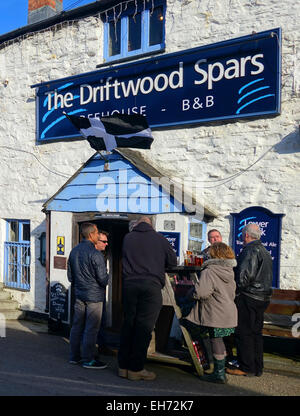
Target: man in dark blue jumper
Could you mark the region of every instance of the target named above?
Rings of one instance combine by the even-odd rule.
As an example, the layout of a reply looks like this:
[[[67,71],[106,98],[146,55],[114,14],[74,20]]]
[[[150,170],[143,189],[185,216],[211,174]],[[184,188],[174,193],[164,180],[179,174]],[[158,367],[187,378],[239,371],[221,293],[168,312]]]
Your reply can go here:
[[[120,347],[118,355],[119,369],[119,376],[133,380],[152,380],[156,377],[155,373],[147,371],[144,367],[152,333],[162,305],[162,296],[161,291],[165,284],[165,268],[177,265],[176,254],[165,237],[153,230],[150,217],[142,217],[134,227],[132,231],[125,236],[123,244],[123,256],[122,260],[123,270],[123,302],[124,320],[121,332]]]

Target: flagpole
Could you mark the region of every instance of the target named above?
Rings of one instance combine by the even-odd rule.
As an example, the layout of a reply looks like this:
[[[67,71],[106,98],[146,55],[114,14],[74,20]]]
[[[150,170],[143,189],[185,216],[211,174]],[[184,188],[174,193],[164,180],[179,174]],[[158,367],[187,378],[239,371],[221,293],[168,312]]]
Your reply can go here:
[[[102,155],[101,151],[97,151],[97,152],[100,156],[105,162],[104,167],[104,171],[108,171],[109,169],[109,163],[108,159],[105,158],[104,155]]]

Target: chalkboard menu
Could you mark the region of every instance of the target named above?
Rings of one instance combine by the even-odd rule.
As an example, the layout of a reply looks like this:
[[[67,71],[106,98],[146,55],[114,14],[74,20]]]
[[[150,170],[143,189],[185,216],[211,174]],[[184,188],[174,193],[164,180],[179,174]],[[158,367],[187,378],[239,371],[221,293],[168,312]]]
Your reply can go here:
[[[50,295],[50,318],[59,320],[64,321],[68,321],[68,290],[60,283],[55,283],[55,284],[51,286]]]

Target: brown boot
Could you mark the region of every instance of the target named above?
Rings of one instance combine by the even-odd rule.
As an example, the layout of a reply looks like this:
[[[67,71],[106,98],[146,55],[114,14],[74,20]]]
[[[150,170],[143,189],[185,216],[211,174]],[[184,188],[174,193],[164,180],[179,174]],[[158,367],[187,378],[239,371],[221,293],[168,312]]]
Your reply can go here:
[[[128,370],[126,369],[122,369],[120,368],[119,367],[118,372],[119,377],[126,378],[127,378],[128,374]]]
[[[153,380],[156,378],[156,374],[154,372],[150,372],[145,369],[142,370],[137,372],[128,370],[128,379],[133,381],[142,380],[146,380],[148,381]]]
[[[243,371],[239,369],[238,368],[234,369],[227,368],[226,371],[227,374],[241,376],[246,376],[251,377],[255,375],[256,374],[250,373],[248,373]]]

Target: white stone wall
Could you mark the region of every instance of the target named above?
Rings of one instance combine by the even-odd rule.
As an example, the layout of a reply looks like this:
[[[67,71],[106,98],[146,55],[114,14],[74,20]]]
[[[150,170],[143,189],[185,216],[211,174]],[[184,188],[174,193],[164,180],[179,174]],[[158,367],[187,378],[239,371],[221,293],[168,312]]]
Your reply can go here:
[[[197,127],[192,129],[172,131],[171,135],[166,132],[155,132],[155,140],[151,149],[151,154],[144,152],[157,166],[166,166],[178,175],[203,183],[205,199],[207,204],[217,209],[220,215],[208,228],[218,228],[222,232],[225,242],[231,243],[231,212],[238,212],[247,207],[260,204],[275,213],[284,213],[281,249],[281,264],[280,287],[284,289],[300,289],[300,244],[299,240],[300,226],[299,208],[300,155],[299,120],[300,73],[299,68],[300,46],[300,33],[298,21],[300,6],[298,2],[262,1],[258,0],[186,1],[168,1],[167,26],[167,52],[173,52],[241,36],[278,27],[282,27],[282,90],[281,115],[274,118],[222,123]],[[227,182],[223,180],[239,172],[243,173],[236,178]],[[265,154],[248,172],[241,172]]]
[[[237,212],[251,205],[261,205],[276,213],[284,213],[281,253],[281,289],[300,289],[299,271],[300,265],[300,226],[299,213],[300,197],[299,186],[300,144],[299,131],[300,59],[299,3],[293,0],[280,1],[276,0],[168,0],[166,19],[166,53],[173,52],[226,40],[281,26],[283,33],[282,56],[282,115],[273,118],[200,125],[192,128],[154,131],[155,140],[150,151],[142,152],[145,158],[155,167],[168,169],[171,176],[203,181],[205,202],[221,214],[210,226],[221,230],[225,241],[230,241],[230,212]],[[90,17],[80,21],[59,25],[40,33],[24,36],[12,43],[2,45],[0,52],[0,110],[2,115],[0,125],[0,185],[2,197],[0,203],[0,218],[30,219],[32,232],[32,289],[30,293],[13,291],[25,308],[43,312],[45,307],[45,270],[35,258],[39,256],[38,236],[45,230],[45,216],[41,211],[42,203],[54,194],[65,182],[94,152],[85,141],[62,142],[35,145],[35,91],[31,85],[95,70],[97,64],[102,63],[103,25],[99,17]],[[239,172],[240,176],[227,182],[223,180]],[[265,154],[249,171],[242,171]],[[3,269],[2,260],[0,277]]]

